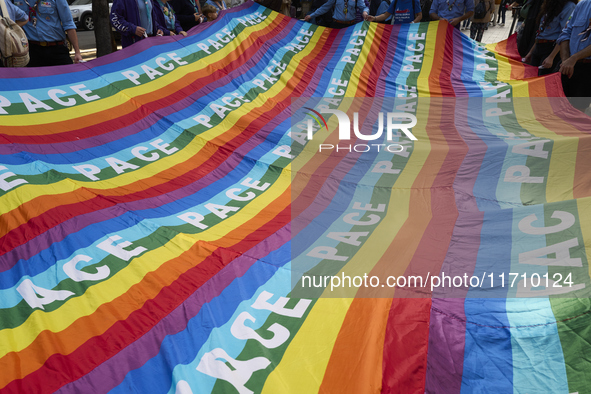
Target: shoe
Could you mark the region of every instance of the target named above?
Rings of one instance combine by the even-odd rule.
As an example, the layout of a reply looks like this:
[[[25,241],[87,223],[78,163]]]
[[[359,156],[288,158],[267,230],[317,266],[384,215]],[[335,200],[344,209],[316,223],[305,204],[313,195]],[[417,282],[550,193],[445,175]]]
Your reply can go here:
[[[496,22],[493,21],[492,24],[493,27],[496,26]]]
[[[500,27],[504,27],[505,25],[505,23],[500,23],[499,25]]]

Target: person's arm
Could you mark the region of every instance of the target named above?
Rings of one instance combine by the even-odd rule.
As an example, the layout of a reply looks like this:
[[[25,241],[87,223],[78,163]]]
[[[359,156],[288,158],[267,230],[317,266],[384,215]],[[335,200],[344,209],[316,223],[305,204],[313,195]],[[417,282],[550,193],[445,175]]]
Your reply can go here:
[[[169,30],[166,26],[164,14],[157,1],[152,1],[152,23],[153,27],[152,29],[157,35],[162,36],[162,35],[166,36],[170,36],[175,35],[175,32]]]
[[[560,72],[564,75],[571,79],[574,71],[574,67],[577,61],[584,59],[591,56],[591,45],[588,45],[587,47],[572,55],[566,58],[562,63],[560,67]],[[561,56],[562,54],[562,46],[568,46],[569,41],[565,41],[561,43]]]
[[[566,41],[561,41],[559,45],[560,45],[560,52],[561,60],[564,61],[570,57],[570,40],[564,40]]]
[[[453,18],[449,21],[452,26],[456,26],[464,20],[469,18],[473,16],[474,12],[474,1],[472,0],[467,0],[465,4],[466,6],[466,11],[463,15],[459,17]]]
[[[452,26],[455,26],[462,22],[464,20],[469,18],[473,16],[474,12],[475,11],[469,11],[462,15],[462,16],[451,19],[449,22]]]
[[[361,1],[363,7],[362,10],[362,16],[364,20],[368,20],[369,9],[365,3],[365,1],[363,0],[357,0],[356,2],[356,6],[358,6],[358,3]],[[359,8],[361,8],[360,6]]]
[[[71,44],[74,50],[75,54],[74,59],[74,63],[78,63],[83,60],[81,54],[79,47],[78,39],[77,38],[76,29],[69,29],[67,30],[66,31],[67,37]]]
[[[548,69],[552,68],[553,63],[556,56],[559,53],[560,49],[560,45],[555,45],[553,51],[549,54],[547,58],[543,60],[542,65],[542,67]]]
[[[564,61],[570,56],[570,40],[572,32],[572,24],[569,22],[572,20],[575,10],[573,12],[567,21],[565,26],[556,41],[556,46],[560,47],[561,60]]]
[[[82,59],[81,53],[79,47],[76,31],[76,26],[73,21],[71,13],[67,2],[65,0],[61,1],[57,1],[56,4],[57,12],[63,28],[67,36],[67,38],[71,43],[75,53],[74,59],[74,63],[79,63]]]
[[[442,20],[441,19],[437,13],[438,11],[438,0],[434,0],[431,5],[431,7],[429,11],[431,19],[435,21],[440,20]]]
[[[329,0],[325,3],[315,11],[304,18],[305,21],[309,21],[312,17],[314,17],[325,14],[325,13],[331,9],[335,2],[335,0]]]
[[[123,35],[130,36],[136,35],[142,37],[146,29],[140,26],[137,26],[129,22],[125,19],[125,15],[127,14],[125,5],[123,0],[114,0],[111,10],[110,15],[110,20],[111,26]]]
[[[419,0],[414,0],[414,5],[413,9],[415,13],[415,19],[411,22],[414,23],[418,23],[421,21],[422,17],[422,8]]]
[[[186,0],[175,0],[173,1],[169,1],[169,4],[174,8],[176,18],[179,20],[181,25],[192,25],[196,23],[199,24],[201,11],[200,10],[200,4],[199,0],[195,0],[197,6],[199,11],[200,12],[196,13],[192,5]]]
[[[16,6],[10,1],[6,1],[5,3],[7,7],[7,10],[9,7],[14,14],[15,16],[15,22],[18,26],[22,27],[28,23],[28,16],[23,10]]]
[[[531,59],[534,51],[537,44],[534,40],[534,43],[532,47],[525,57],[523,59],[523,63],[530,64]]]
[[[187,34],[182,28],[178,19],[175,19],[175,26],[176,34],[179,34],[185,37],[187,36]]]
[[[368,20],[372,21],[373,22],[382,22],[389,18],[392,15],[387,11],[377,16],[368,16]]]

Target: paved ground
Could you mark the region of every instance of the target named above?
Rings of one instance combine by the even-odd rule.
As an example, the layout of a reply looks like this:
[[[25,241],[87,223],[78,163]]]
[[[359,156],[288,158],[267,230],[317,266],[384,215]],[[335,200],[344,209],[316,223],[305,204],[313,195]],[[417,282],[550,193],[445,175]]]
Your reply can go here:
[[[506,22],[504,28],[499,25],[494,26],[490,25],[484,33],[482,42],[486,44],[496,43],[504,40],[508,38],[511,27],[512,19],[511,15],[509,11],[507,11],[506,16]],[[464,30],[463,33],[469,36],[469,30]]]

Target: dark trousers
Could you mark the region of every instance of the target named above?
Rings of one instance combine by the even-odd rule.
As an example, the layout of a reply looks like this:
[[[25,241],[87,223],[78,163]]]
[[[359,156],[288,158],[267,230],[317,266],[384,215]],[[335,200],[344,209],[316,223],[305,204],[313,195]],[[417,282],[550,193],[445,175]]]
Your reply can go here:
[[[555,44],[554,42],[549,42],[547,43],[537,43],[531,58],[531,65],[534,66],[539,67],[542,63],[550,54],[554,48]],[[539,76],[546,75],[552,73],[555,69],[560,59],[559,54],[554,58],[554,62],[551,68],[545,69],[547,68],[539,69],[538,74]]]
[[[505,24],[506,10],[505,6],[503,4],[499,9],[497,24],[498,23],[501,21],[501,17],[502,19],[502,23]]]
[[[482,41],[483,33],[487,24],[488,23],[476,23],[472,22],[472,24],[470,28],[470,38],[480,42]]]
[[[591,78],[590,79],[591,71],[591,63],[582,63],[578,62],[575,66],[573,75],[570,79],[564,75],[562,75],[562,82],[565,95],[569,98],[569,100],[574,107],[580,110],[585,110],[591,103]]]
[[[73,64],[73,62],[70,56],[68,49],[65,45],[43,46],[32,44],[29,47],[30,62],[28,63],[27,67],[36,67],[51,66]]]

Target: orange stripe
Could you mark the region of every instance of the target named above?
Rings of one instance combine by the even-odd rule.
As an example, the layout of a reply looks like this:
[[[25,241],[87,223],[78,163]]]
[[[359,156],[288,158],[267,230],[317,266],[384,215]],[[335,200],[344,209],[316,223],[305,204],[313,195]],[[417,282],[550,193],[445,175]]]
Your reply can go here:
[[[212,156],[219,149],[213,149],[206,147],[185,162],[179,163],[159,174],[161,176],[154,176],[136,181],[127,185],[110,189],[94,189],[90,187],[85,189],[97,195],[122,197],[118,202],[122,202],[123,198],[167,183],[185,174],[189,170],[197,168],[210,160]],[[39,207],[37,199],[28,202],[1,216],[4,225],[0,228],[0,237],[26,222],[34,216],[28,215],[25,222],[21,212],[37,212],[36,216],[51,209],[62,205],[66,202],[81,202],[79,197],[80,189],[74,191],[56,195],[49,199],[42,195],[47,201],[43,201],[43,212]],[[265,105],[275,109],[276,102],[290,99],[294,92],[293,87],[306,76],[307,63],[322,51],[322,46],[318,45],[298,66],[291,79],[291,83],[286,84],[285,88],[260,108],[256,112],[265,112]],[[258,117],[255,110],[242,115],[241,121],[247,122],[246,127],[233,127],[223,134],[211,140],[208,146],[221,147],[227,142],[238,146],[241,142],[235,142],[236,138],[249,138],[244,135],[244,130],[256,122],[266,122]],[[229,146],[228,155],[233,146]],[[125,190],[123,195],[120,191]],[[328,29],[325,34],[329,34]],[[85,199],[90,198],[85,195]]]
[[[19,352],[10,352],[0,360],[0,388],[4,387],[15,379],[20,379],[42,367],[44,362],[53,354],[70,354],[84,344],[90,338],[101,335],[118,321],[127,319],[131,313],[141,308],[145,302],[154,298],[165,287],[170,285],[188,270],[199,264],[218,249],[225,248],[231,251],[231,247],[243,241],[245,234],[252,234],[269,222],[274,220],[278,214],[289,206],[290,198],[290,192],[289,188],[270,204],[258,215],[232,231],[218,241],[217,245],[198,241],[193,247],[176,258],[165,263],[155,271],[149,273],[138,283],[134,285],[125,293],[110,302],[100,305],[93,314],[81,317],[64,330],[60,332],[42,331],[31,345]],[[203,255],[204,250],[209,253]]]
[[[441,74],[445,57],[453,56],[453,48],[448,47],[446,44],[448,40],[448,23],[439,23],[437,31],[433,62],[431,68],[431,72],[429,76],[429,87],[430,91],[429,93],[431,97],[443,96],[443,92],[440,83]],[[453,30],[453,27],[449,28]]]
[[[169,285],[175,278],[169,277],[165,280],[166,276],[161,273],[170,270],[169,264],[167,263],[156,271],[148,274],[128,292],[109,303],[101,305],[96,312],[89,316],[82,317],[66,329],[59,333],[43,331],[31,345],[17,354],[13,352],[8,354],[0,360],[4,373],[0,375],[0,386],[4,388],[11,380],[21,378],[39,368],[46,359],[56,352],[68,354],[75,350],[92,336],[78,337],[73,333],[104,332],[119,319],[113,316],[125,318],[137,308],[133,307],[138,305],[138,296],[144,300],[153,298],[163,287]],[[264,212],[231,232],[220,239],[217,247],[222,248],[231,246],[238,242],[242,241],[244,234],[249,234],[266,223],[259,218],[273,218],[290,204],[291,191],[289,187],[283,194],[269,205]],[[300,63],[299,74],[303,76],[309,60],[314,58],[323,48],[318,46]],[[288,99],[294,90],[286,88],[277,97]],[[145,283],[153,280],[153,278],[158,278],[159,287],[155,288]],[[170,261],[175,265],[184,263],[177,262],[181,258]],[[68,347],[54,347],[60,343],[66,344]],[[192,266],[195,262],[194,258],[187,262]],[[92,330],[84,329],[92,326]],[[144,188],[146,182],[142,181]],[[28,364],[33,367],[27,368]],[[114,315],[113,311],[118,311]]]
[[[390,305],[395,305],[410,313],[415,313],[414,308],[404,308],[405,305],[420,305],[424,311],[429,311],[430,299],[420,301],[401,299],[392,304],[392,298],[378,299],[357,298],[353,302],[335,344],[325,375],[320,392],[335,392],[342,393],[379,392],[382,384],[383,360],[383,349],[388,321],[388,313],[382,311]],[[419,189],[412,189],[411,193],[419,194],[420,198],[410,198],[409,216],[391,244],[368,276],[379,276],[383,284],[388,275],[400,275],[404,273],[412,259],[422,238],[413,235],[422,235],[432,220],[431,194],[430,190],[449,152],[449,146],[438,144],[436,149],[431,151],[414,183]],[[416,358],[408,367],[414,371],[426,372],[426,352],[423,356]],[[416,385],[416,381],[424,382],[424,376],[408,376],[398,382],[402,385],[410,387]],[[445,137],[439,128],[433,126],[430,130],[430,138],[435,141],[446,141]],[[405,353],[413,353],[413,349],[426,345],[420,341],[405,342]],[[434,111],[429,116],[437,121],[442,118],[442,107],[434,107]],[[428,322],[413,329],[418,330],[414,335],[420,337],[428,326]],[[396,273],[392,270],[392,256],[396,256],[397,266]],[[358,297],[368,296],[371,294],[360,289]],[[381,292],[380,296],[385,297],[393,290]],[[350,360],[365,359],[361,365]],[[405,320],[405,315],[400,315],[401,320]]]
[[[235,50],[219,61],[199,70],[187,74],[175,82],[180,89],[173,89],[168,85],[148,93],[138,96],[107,110],[59,122],[53,122],[49,128],[47,124],[16,126],[0,126],[0,133],[8,136],[53,135],[94,126],[116,119],[123,118],[132,123],[144,118],[154,112],[142,107],[157,103],[158,108],[172,105],[166,98],[175,97],[174,102],[178,102],[199,90],[205,85],[204,81],[212,81],[212,75],[223,69],[233,61],[241,59],[245,53],[256,46],[255,54],[266,42],[258,39],[243,39]],[[287,25],[287,21],[281,18],[276,18],[271,24],[256,35],[263,35],[272,34],[275,29],[281,29],[280,25]],[[242,59],[243,61],[231,69],[238,68],[250,59]],[[129,115],[135,112],[133,119],[129,120]],[[180,92],[184,92],[182,96],[177,98]],[[138,109],[138,105],[143,106]],[[90,137],[86,134],[85,138]]]
[[[389,311],[392,300],[385,298],[356,298],[350,307],[334,346],[319,392],[329,394],[337,393],[341,394],[378,393],[381,386],[383,347]]]

